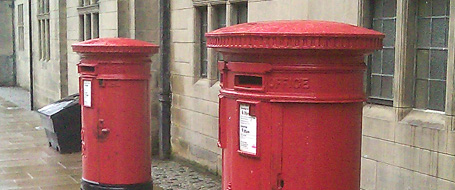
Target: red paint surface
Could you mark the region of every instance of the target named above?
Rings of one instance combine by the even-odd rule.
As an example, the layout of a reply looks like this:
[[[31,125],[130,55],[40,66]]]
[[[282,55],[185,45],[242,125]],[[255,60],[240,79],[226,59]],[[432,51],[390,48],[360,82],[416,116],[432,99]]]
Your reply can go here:
[[[362,107],[365,96],[363,89],[363,79],[365,68],[364,55],[376,49],[382,48],[383,34],[374,31],[345,24],[320,21],[279,21],[242,24],[217,30],[207,34],[207,45],[222,53],[225,61],[218,64],[221,74],[219,144],[223,151],[223,190],[269,190],[351,190],[360,188],[360,166]],[[248,103],[254,110],[254,114],[257,118],[257,155],[249,155],[239,151],[239,103]],[[249,76],[256,78],[249,83],[241,80]],[[262,83],[258,82],[257,78],[262,78]]]
[[[121,185],[151,182],[151,169],[150,106],[150,56],[158,51],[158,47],[150,43],[129,39],[111,38],[109,39],[96,39],[83,42],[73,45],[73,50],[81,55],[81,60],[78,65],[80,76],[80,88],[82,111],[82,152],[83,180],[104,184]],[[82,85],[84,80],[92,80],[92,107],[83,106],[84,98]]]

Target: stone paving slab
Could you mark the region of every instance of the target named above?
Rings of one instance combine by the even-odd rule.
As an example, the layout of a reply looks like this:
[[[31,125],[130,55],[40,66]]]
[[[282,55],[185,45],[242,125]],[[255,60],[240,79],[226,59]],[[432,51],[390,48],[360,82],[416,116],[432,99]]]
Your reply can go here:
[[[30,93],[26,90],[23,89],[19,87],[0,87],[0,97],[1,97],[12,102],[14,102],[14,104],[26,110],[30,110]]]
[[[80,153],[68,154],[61,154],[48,147],[48,142],[38,114],[20,107],[4,98],[0,94],[0,190],[76,190],[80,189],[81,169],[81,158]],[[169,161],[153,160],[153,179],[156,186],[153,190],[221,190],[219,177],[206,172],[201,172],[192,168],[191,165],[174,161]]]
[[[221,183],[220,178],[208,172],[202,172],[197,170],[189,164],[180,162],[171,161],[153,160],[152,167],[152,173],[154,181],[154,184],[159,186],[165,190],[221,190]]]

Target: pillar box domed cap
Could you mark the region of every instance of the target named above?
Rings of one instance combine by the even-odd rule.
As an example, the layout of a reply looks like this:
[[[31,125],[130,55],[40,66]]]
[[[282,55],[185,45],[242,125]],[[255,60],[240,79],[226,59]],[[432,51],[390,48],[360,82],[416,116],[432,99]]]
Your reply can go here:
[[[382,48],[382,41],[384,34],[376,31],[352,25],[341,23],[325,21],[299,20],[293,21],[274,21],[247,23],[241,24],[219,29],[206,34],[207,40],[207,47],[214,48],[229,49],[230,51],[251,49],[274,50],[356,50],[366,52]]]
[[[74,44],[72,45],[73,51],[84,54],[85,53],[110,53],[114,54],[117,53],[140,54],[154,54],[158,52],[159,46],[154,44],[143,41],[125,38],[100,38],[98,39],[93,39]]]

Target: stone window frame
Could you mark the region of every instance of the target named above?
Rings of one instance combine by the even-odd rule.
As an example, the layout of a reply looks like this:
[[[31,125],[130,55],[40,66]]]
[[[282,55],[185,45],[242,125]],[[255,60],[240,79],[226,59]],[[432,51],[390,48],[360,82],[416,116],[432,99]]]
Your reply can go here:
[[[24,19],[24,4],[18,4],[17,8],[18,14],[17,12],[18,18],[17,22],[18,32],[18,50],[21,51],[25,50],[25,36]]]
[[[194,62],[196,63],[194,66],[195,69],[194,76],[196,76],[197,81],[201,79],[210,81],[210,86],[216,84],[219,80],[219,72],[217,68],[218,61],[222,61],[222,57],[212,49],[206,49],[207,61],[207,72],[205,77],[203,70],[203,55],[201,55],[205,52],[201,49],[204,47],[204,42],[203,37],[201,32],[203,29],[201,16],[202,16],[206,10],[207,15],[207,31],[209,32],[220,28],[218,21],[219,15],[219,11],[222,6],[225,6],[225,27],[237,24],[238,12],[238,6],[242,4],[248,6],[248,0],[193,0],[193,5],[195,13],[194,39],[195,43],[195,57]],[[247,6],[244,10],[248,11]]]
[[[50,0],[38,0],[38,12],[37,16],[38,22],[38,30],[39,52],[39,60],[44,61],[49,61],[51,56],[50,49]]]
[[[416,43],[417,36],[416,29],[417,25],[416,21],[417,13],[417,1],[411,0],[397,0],[396,29],[395,54],[395,60],[393,88],[393,115],[395,121],[409,123],[418,126],[424,123],[435,123],[437,118],[443,120],[444,124],[441,129],[448,126],[454,131],[455,111],[455,58],[455,0],[450,0],[449,15],[448,47],[446,89],[446,98],[445,109],[443,112],[437,111],[416,109],[414,99],[415,89]],[[371,15],[372,5],[370,0],[360,0],[359,5],[360,9],[359,14],[359,20],[358,25],[366,27],[371,27]],[[421,116],[424,115],[429,116],[417,118],[413,116]]]
[[[79,7],[77,8],[79,17],[79,41],[83,41],[92,39],[99,38],[100,30],[99,4],[99,0],[79,0]]]

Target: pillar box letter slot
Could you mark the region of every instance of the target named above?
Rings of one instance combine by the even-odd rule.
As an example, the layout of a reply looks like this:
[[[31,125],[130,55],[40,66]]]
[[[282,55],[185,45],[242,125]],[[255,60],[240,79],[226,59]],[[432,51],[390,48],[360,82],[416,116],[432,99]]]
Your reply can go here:
[[[80,78],[80,92],[83,96],[81,113],[82,119],[82,181],[81,190],[108,190],[112,189],[133,190],[152,190],[151,167],[151,145],[150,126],[151,120],[150,95],[150,72],[151,62],[150,56],[158,51],[158,46],[143,41],[121,38],[100,38],[86,41],[73,45],[73,50],[82,56],[78,67]]]
[[[256,76],[240,75],[236,75],[235,78],[235,87],[240,89],[251,90],[261,90],[263,87],[263,81],[261,76]]]
[[[81,66],[80,68],[80,72],[89,73],[94,73],[95,71],[95,67],[91,66]]]
[[[363,78],[366,67],[364,63],[364,56],[382,47],[383,34],[375,31],[347,24],[323,21],[272,21],[269,22],[246,23],[219,29],[206,34],[208,46],[223,54],[225,64],[217,64],[223,72],[223,84],[220,91],[221,102],[220,115],[220,139],[222,151],[222,190],[347,190],[360,189],[360,164],[362,108],[365,97],[363,89]]]

